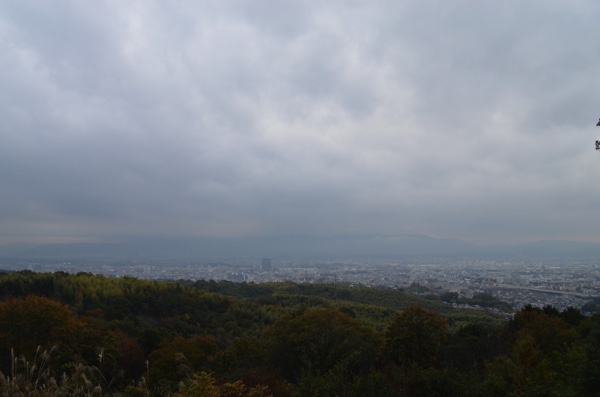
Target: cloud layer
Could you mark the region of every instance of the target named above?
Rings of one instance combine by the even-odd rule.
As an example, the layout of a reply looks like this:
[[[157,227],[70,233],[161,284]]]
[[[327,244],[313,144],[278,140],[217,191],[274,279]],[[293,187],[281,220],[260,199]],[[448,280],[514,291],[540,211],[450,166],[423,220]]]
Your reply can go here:
[[[143,237],[230,237],[288,235],[334,236],[420,234],[478,242],[520,242],[551,238],[599,241],[600,158],[593,144],[600,134],[593,126],[600,115],[600,53],[597,42],[600,5],[593,1],[508,1],[497,4],[468,1],[376,1],[284,2],[263,0],[210,2],[108,1],[5,2],[0,9],[0,243],[54,241],[114,241]]]

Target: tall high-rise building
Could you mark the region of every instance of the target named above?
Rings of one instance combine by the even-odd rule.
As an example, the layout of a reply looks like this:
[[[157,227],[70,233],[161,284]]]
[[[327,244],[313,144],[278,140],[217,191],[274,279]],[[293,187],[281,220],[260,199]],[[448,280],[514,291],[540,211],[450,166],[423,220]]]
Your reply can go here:
[[[261,262],[261,270],[264,271],[271,271],[272,269],[271,259],[267,258],[263,258]]]

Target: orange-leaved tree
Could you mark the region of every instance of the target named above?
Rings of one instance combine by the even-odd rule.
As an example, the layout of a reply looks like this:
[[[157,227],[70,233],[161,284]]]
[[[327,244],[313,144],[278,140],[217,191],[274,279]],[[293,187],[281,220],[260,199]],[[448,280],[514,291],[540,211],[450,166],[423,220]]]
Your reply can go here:
[[[41,296],[31,295],[21,298],[10,297],[0,301],[0,350],[3,356],[13,348],[15,356],[31,357],[39,347],[49,350],[53,345],[65,342],[73,330],[76,320],[72,317],[68,306]]]

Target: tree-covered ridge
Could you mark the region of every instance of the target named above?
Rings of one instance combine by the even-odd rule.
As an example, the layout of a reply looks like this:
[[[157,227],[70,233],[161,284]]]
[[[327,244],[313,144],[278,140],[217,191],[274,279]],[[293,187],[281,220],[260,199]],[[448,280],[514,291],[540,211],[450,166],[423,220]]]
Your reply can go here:
[[[578,310],[525,307],[508,321],[481,311],[455,310],[438,300],[424,299],[397,290],[318,284],[271,283],[261,284],[182,280],[170,282],[108,277],[89,274],[39,273],[25,271],[0,274],[0,389],[4,395],[73,395],[290,396],[590,396],[600,390],[599,356],[600,348],[600,316],[584,318]]]

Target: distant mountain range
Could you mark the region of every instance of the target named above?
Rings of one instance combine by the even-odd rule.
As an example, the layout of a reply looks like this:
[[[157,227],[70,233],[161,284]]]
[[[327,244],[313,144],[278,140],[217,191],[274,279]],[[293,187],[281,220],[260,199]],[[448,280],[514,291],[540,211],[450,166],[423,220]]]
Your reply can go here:
[[[49,258],[122,257],[162,257],[166,258],[185,257],[195,258],[238,257],[340,257],[359,256],[408,258],[412,257],[519,258],[600,258],[600,244],[559,240],[549,240],[517,245],[477,245],[454,239],[439,239],[421,235],[402,235],[391,237],[373,236],[324,238],[309,236],[289,236],[225,239],[172,240],[165,239],[140,240],[123,243],[89,243],[32,245],[16,244],[0,246],[0,257],[9,258]]]

